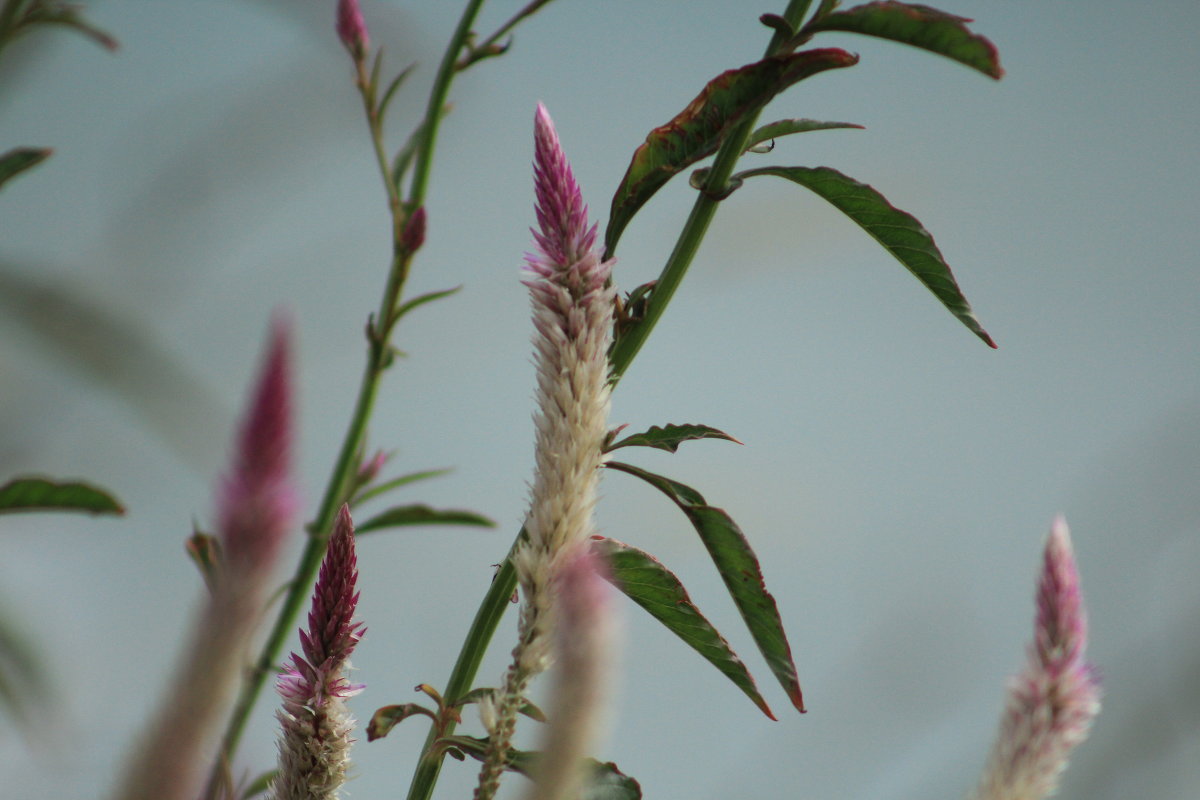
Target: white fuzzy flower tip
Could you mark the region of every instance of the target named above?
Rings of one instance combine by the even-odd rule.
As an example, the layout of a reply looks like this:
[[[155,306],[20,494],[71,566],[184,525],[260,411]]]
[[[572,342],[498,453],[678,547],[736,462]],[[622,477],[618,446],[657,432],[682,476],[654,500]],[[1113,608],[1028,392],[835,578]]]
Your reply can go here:
[[[1087,637],[1086,616],[1068,528],[1061,516],[1054,523],[1045,548],[1038,590],[1034,640],[1026,666],[1010,683],[1006,709],[994,749],[976,795],[979,800],[1040,800],[1054,793],[1072,750],[1087,738],[1093,720],[1100,708],[1100,686],[1095,669],[1084,660]]]

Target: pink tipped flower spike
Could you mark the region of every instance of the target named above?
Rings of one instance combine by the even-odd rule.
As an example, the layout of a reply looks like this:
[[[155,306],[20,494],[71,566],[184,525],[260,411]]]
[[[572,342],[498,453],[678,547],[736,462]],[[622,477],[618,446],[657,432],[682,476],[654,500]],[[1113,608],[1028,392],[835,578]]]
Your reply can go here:
[[[248,651],[261,613],[272,566],[292,523],[297,501],[289,475],[292,433],[288,326],[276,321],[259,376],[235,446],[234,463],[218,490],[218,539],[221,544],[221,556],[210,595],[197,620],[175,676],[130,761],[112,800],[191,800],[196,797],[202,769],[216,751],[214,732],[248,660]]]
[[[239,435],[232,469],[223,482],[219,497],[219,532],[224,564],[232,571],[258,572],[272,563],[291,527],[298,503],[290,478],[292,439],[291,383],[288,327],[278,319],[274,325],[264,363]]]
[[[363,58],[369,48],[369,39],[364,19],[359,6],[358,0],[339,0],[337,8],[337,20],[336,27],[338,36],[351,55],[358,59]]]
[[[1100,687],[1094,668],[1084,660],[1087,637],[1086,617],[1068,527],[1061,517],[1055,520],[1044,552],[1043,567],[1038,587],[1035,635],[1026,666],[1010,683],[1007,705],[993,751],[975,796],[976,800],[1040,800],[1055,792],[1072,750],[1086,739],[1100,707]]]
[[[560,557],[591,537],[609,408],[608,351],[611,340],[615,288],[610,281],[613,261],[602,261],[595,250],[597,227],[588,225],[586,206],[546,109],[539,104],[535,117],[534,177],[538,228],[532,232],[539,252],[526,255],[525,283],[531,294],[537,367],[536,468],[525,530],[528,535],[512,557],[525,600],[521,612],[519,640],[502,689],[480,707],[490,742],[474,800],[487,800],[495,795],[511,742],[516,717],[524,691],[532,677],[543,671],[551,658],[553,603],[552,577]]]
[[[278,769],[272,795],[275,800],[335,800],[349,763],[350,736],[354,723],[343,700],[361,691],[362,685],[351,685],[344,675],[349,658],[365,629],[353,620],[358,597],[356,590],[357,573],[353,525],[347,505],[339,511],[312,599],[307,631],[300,632],[303,655],[292,653],[290,666],[282,673],[276,686],[284,705],[277,715],[282,725]]]

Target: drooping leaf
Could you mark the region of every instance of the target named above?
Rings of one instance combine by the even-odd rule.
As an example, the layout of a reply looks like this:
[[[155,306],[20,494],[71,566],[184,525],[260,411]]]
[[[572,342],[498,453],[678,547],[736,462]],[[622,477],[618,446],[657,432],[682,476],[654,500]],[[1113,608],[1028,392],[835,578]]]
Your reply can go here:
[[[840,129],[864,129],[864,126],[852,123],[838,122],[829,122],[806,119],[784,119],[763,125],[754,131],[747,143],[747,151],[765,142],[791,134],[821,130]]]
[[[54,151],[50,148],[41,148],[21,147],[12,149],[0,156],[0,187],[20,173],[31,168],[49,157]]]
[[[978,321],[932,237],[913,216],[894,207],[875,189],[830,168],[768,167],[738,173],[735,177],[742,179],[760,175],[772,175],[788,179],[811,190],[828,201],[866,231],[908,269],[958,319],[990,347],[996,348],[996,344]]]
[[[605,448],[606,452],[629,446],[644,446],[674,452],[683,442],[702,439],[721,439],[741,444],[739,440],[715,428],[698,424],[669,424],[665,426],[653,426],[645,432],[630,435]]]
[[[580,800],[641,800],[642,794],[640,786],[636,780],[620,771],[613,762],[602,762],[589,758],[585,762],[589,772]],[[475,737],[455,735],[441,738],[439,742],[444,746],[453,747],[481,762],[486,758],[488,739]],[[505,769],[530,777],[540,753],[536,751],[525,751],[510,749]]]
[[[9,513],[29,511],[60,511],[123,515],[125,509],[113,495],[106,490],[81,482],[56,482],[45,478],[27,477],[12,480],[0,487],[0,513]]]
[[[487,527],[496,527],[494,521],[477,513],[463,510],[440,510],[421,503],[391,508],[371,518],[356,527],[356,535],[383,528],[420,525],[438,525],[442,524]]]
[[[481,687],[470,691],[455,702],[456,708],[480,701],[481,699],[494,693],[495,689],[488,687]],[[517,712],[539,722],[547,722],[546,714],[535,704],[523,697]]]
[[[988,39],[973,33],[965,25],[972,20],[925,6],[884,0],[816,16],[804,29],[805,34],[832,31],[857,33],[899,42],[942,55],[979,71],[998,80],[1003,74],[996,48]]]
[[[416,703],[406,703],[381,707],[374,712],[367,726],[367,737],[369,742],[386,737],[393,728],[405,719],[415,715],[425,715],[436,721],[437,713]]]
[[[641,478],[671,498],[690,520],[705,546],[756,644],[771,670],[798,711],[804,712],[803,698],[790,648],[774,598],[766,589],[759,562],[745,535],[724,510],[709,505],[699,492],[679,482],[625,463],[609,462],[606,466]]]
[[[596,536],[591,546],[608,564],[607,578],[622,592],[654,617],[723,673],[755,703],[771,720],[776,718],[758,690],[755,681],[744,664],[721,635],[696,607],[682,584],[674,574],[648,553],[625,543]]]
[[[686,108],[668,122],[652,130],[634,153],[630,164],[613,198],[605,239],[606,254],[611,257],[624,228],[644,203],[673,176],[688,166],[715,152],[726,135],[747,116],[758,112],[778,93],[801,80],[826,70],[852,66],[858,57],[839,49],[829,48],[775,56],[723,73],[708,83]]]
[[[106,32],[92,24],[83,17],[76,5],[64,3],[40,3],[24,17],[23,24],[55,24],[74,29],[112,52],[120,46],[116,39]]]

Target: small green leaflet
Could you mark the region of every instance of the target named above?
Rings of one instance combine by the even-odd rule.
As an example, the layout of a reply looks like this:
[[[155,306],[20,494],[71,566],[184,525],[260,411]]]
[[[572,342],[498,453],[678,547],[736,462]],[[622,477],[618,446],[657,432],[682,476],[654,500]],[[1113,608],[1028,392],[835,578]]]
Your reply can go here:
[[[738,173],[734,176],[735,181],[766,174],[781,177],[807,188],[822,197],[860,226],[908,269],[961,322],[990,347],[997,348],[996,344],[980,324],[932,237],[914,216],[894,207],[875,189],[828,167],[766,167]]]
[[[369,519],[355,528],[356,535],[385,528],[407,526],[443,524],[485,527],[495,527],[495,521],[477,513],[463,510],[439,510],[423,504],[413,504],[404,506],[393,507]]]
[[[610,462],[605,466],[639,477],[664,493],[684,512],[701,538],[757,646],[796,709],[804,713],[803,698],[790,648],[774,598],[766,589],[758,559],[745,536],[725,511],[708,505],[700,493],[686,485],[622,462]]]
[[[645,432],[628,436],[606,447],[604,452],[610,452],[622,447],[633,446],[646,446],[674,453],[682,442],[704,439],[720,439],[740,444],[739,440],[715,428],[698,424],[669,424],[665,426],[653,426]]]
[[[746,151],[760,152],[756,148],[764,143],[790,134],[833,129],[865,129],[861,124],[840,122],[826,122],[808,119],[783,119],[761,126],[752,133],[747,143]]]
[[[435,712],[425,707],[415,703],[406,703],[381,707],[374,712],[367,726],[367,741],[373,741],[383,738],[398,724],[409,717],[416,715],[425,715],[436,722],[438,718]]]
[[[749,671],[724,638],[696,607],[682,584],[675,575],[652,556],[628,544],[601,537],[594,537],[592,548],[607,564],[609,573],[605,577],[624,594],[644,609],[723,673],[754,702],[771,720],[776,718],[759,692]]]
[[[96,514],[123,514],[125,509],[110,492],[83,482],[56,482],[45,478],[27,477],[12,480],[0,487],[0,513],[10,513],[30,511],[72,511]]]

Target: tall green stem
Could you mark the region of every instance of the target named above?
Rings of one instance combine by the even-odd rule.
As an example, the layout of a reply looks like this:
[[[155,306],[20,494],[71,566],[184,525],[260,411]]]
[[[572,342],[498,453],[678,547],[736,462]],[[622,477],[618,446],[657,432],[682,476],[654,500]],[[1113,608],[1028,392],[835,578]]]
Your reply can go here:
[[[614,383],[623,375],[637,354],[653,326],[661,316],[692,261],[715,212],[720,191],[725,186],[757,120],[756,114],[732,132],[719,151],[704,188],[701,192],[651,295],[644,323],[637,326],[639,338],[627,337],[614,348],[610,356],[611,375]],[[482,602],[473,621],[446,686],[444,695],[449,703],[453,703],[471,688],[484,654],[506,609],[517,582],[510,560],[507,556]],[[456,726],[452,719],[430,730],[411,783],[407,800],[429,800],[442,765],[443,755],[435,746],[437,739],[451,734]],[[798,27],[812,0],[792,0],[783,16],[793,28]],[[787,37],[777,30],[764,54],[770,57]]]
[[[374,87],[370,85],[361,60],[356,61],[359,87],[363,95],[372,140],[385,182],[393,215],[393,256],[375,324],[370,326],[367,360],[353,412],[316,516],[309,527],[309,537],[266,643],[245,680],[226,729],[204,795],[207,800],[217,798],[225,769],[231,763],[246,723],[267,678],[272,673],[312,585],[326,549],[329,532],[337,509],[348,499],[349,487],[358,467],[357,459],[366,437],[366,431],[382,377],[391,361],[390,338],[394,329],[395,315],[414,254],[405,250],[400,235],[404,215],[421,206],[431,166],[438,119],[455,74],[454,63],[466,40],[483,0],[472,0],[465,10],[447,48],[431,92],[422,140],[415,163],[415,173],[408,208],[401,208],[382,149],[382,125],[375,106]]]

